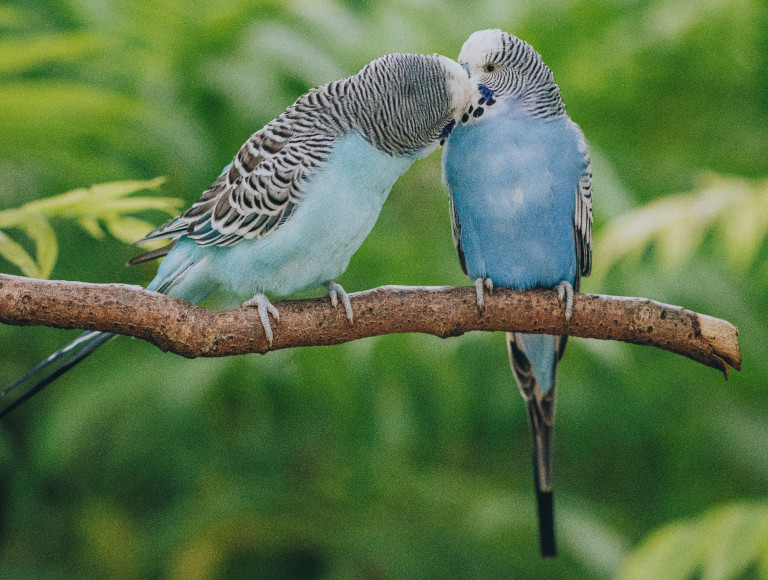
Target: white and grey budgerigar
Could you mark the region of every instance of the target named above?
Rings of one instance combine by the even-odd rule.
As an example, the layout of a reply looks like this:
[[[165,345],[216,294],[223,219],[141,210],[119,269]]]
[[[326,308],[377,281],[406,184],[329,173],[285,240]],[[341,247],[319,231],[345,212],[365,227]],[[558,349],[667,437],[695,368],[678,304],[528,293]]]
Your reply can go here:
[[[354,76],[313,89],[245,142],[229,166],[188,210],[151,232],[144,240],[173,239],[172,244],[133,259],[130,265],[165,256],[148,289],[197,303],[221,288],[251,298],[243,305],[257,307],[268,343],[273,341],[270,314],[277,322],[279,314],[266,295],[283,296],[324,284],[334,307],[340,298],[350,323],[354,322],[347,293],[333,280],[345,270],[351,258],[371,230],[394,183],[415,160],[439,148],[469,105],[470,87],[467,72],[454,61],[441,55],[391,54],[373,61]],[[38,365],[6,392],[63,358],[61,366],[0,414],[5,414],[114,336],[108,333],[88,332]]]
[[[529,43],[499,30],[484,30],[471,35],[460,52],[459,62],[469,72],[473,90],[472,107],[452,133],[443,154],[444,178],[450,193],[450,209],[454,239],[463,271],[475,282],[478,304],[482,309],[485,289],[492,291],[494,285],[516,289],[557,288],[562,299],[567,296],[565,318],[570,318],[574,287],[578,290],[580,277],[589,275],[591,268],[592,224],[591,167],[582,131],[568,116],[552,73]],[[537,334],[507,333],[510,364],[528,408],[533,440],[533,463],[538,506],[542,557],[552,557],[556,555],[552,489],[552,426],[554,410],[556,368],[566,346],[567,337]]]

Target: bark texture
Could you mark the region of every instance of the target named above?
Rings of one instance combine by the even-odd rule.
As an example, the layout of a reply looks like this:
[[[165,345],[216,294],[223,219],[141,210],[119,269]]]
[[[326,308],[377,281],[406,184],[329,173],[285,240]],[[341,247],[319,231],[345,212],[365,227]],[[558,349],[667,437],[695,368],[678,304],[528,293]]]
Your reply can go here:
[[[481,314],[476,304],[474,287],[412,287],[386,286],[350,295],[355,323],[350,326],[341,307],[334,309],[327,298],[277,302],[281,321],[273,322],[274,340],[271,350],[302,346],[338,344],[366,337],[395,333],[422,332],[445,338],[471,331],[512,331],[557,334],[620,341],[661,348],[687,357],[728,374],[729,366],[741,370],[738,329],[727,321],[647,299],[587,294],[575,295],[571,321],[566,325],[563,306],[554,291],[537,290],[522,292],[496,288]],[[215,312],[135,286],[40,280],[0,274],[0,322],[15,325],[41,325],[59,328],[106,331],[141,338],[163,349],[189,358],[267,352],[268,346],[256,311],[247,307]]]

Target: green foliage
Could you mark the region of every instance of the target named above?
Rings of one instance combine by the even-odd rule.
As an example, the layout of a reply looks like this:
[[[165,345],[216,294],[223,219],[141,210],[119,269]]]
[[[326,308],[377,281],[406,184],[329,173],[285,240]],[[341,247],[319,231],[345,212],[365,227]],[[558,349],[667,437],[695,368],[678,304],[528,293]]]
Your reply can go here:
[[[151,224],[130,214],[154,209],[174,216],[179,211],[181,200],[167,197],[133,196],[136,192],[157,187],[165,181],[162,177],[143,182],[120,182],[96,185],[86,189],[78,189],[56,196],[28,203],[19,208],[0,211],[0,255],[16,266],[27,276],[46,279],[52,271],[58,255],[58,244],[55,232],[50,224],[50,218],[61,218],[73,220],[95,239],[102,240],[105,234],[104,228],[117,239],[129,243],[137,241],[153,228]],[[16,242],[2,230],[17,229],[26,234],[35,245],[35,258],[31,256],[22,245]]]
[[[55,63],[76,62],[103,47],[104,42],[96,36],[89,34],[48,34],[32,38],[18,39],[6,39],[0,40],[0,75],[9,75],[37,69],[47,64]]]
[[[584,129],[594,159],[597,275],[584,280],[584,291],[645,296],[728,319],[740,327],[745,367],[724,385],[719,374],[679,357],[637,346],[572,339],[559,369],[555,452],[559,558],[543,563],[537,553],[527,417],[511,377],[502,337],[478,333],[446,340],[411,335],[382,337],[347,345],[216,360],[182,360],[136,340],[117,339],[0,424],[0,578],[609,578],[655,568],[647,577],[768,578],[759,548],[768,484],[768,384],[765,210],[768,169],[768,7],[762,0],[486,2],[476,8],[461,0],[438,3],[353,0],[171,0],[167,1],[13,0],[0,5],[0,215],[50,202],[45,193],[75,190],[97,182],[139,182],[166,175],[165,195],[191,203],[231,159],[242,142],[310,87],[354,73],[372,59],[389,52],[438,52],[454,57],[471,31],[500,26],[532,43],[554,71],[571,115]],[[339,281],[350,292],[385,284],[466,284],[453,249],[438,154],[416,164],[396,185],[376,226]],[[1,233],[24,251],[5,250],[0,270],[48,271],[59,249],[52,276],[74,280],[147,284],[155,265],[121,268],[132,251],[113,235],[134,239],[161,218],[129,205],[141,196],[116,197],[92,190],[93,207],[117,203],[116,214],[60,213]],[[0,326],[0,385],[10,383],[77,333],[41,328]]]
[[[768,504],[740,503],[717,508],[697,519],[670,524],[654,532],[626,561],[618,577],[619,580],[640,580],[650,578],[680,579],[699,578],[703,580],[726,580],[744,577],[750,568],[765,578],[768,574]]]
[[[702,189],[693,193],[667,196],[624,214],[610,222],[602,231],[595,252],[600,258],[594,273],[599,283],[613,265],[630,258],[637,258],[652,246],[655,250],[660,266],[668,272],[691,260],[708,233],[715,234],[714,244],[720,256],[735,267],[745,270],[754,263],[768,231],[768,181],[752,181],[732,178],[710,177]]]

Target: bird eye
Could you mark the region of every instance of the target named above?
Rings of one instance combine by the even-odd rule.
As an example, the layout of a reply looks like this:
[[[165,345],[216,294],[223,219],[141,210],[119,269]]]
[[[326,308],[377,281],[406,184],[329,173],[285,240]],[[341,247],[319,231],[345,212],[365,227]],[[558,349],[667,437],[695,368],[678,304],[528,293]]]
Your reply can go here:
[[[492,64],[486,64],[483,68],[483,69],[486,73],[490,73],[494,71],[496,69],[496,65]]]

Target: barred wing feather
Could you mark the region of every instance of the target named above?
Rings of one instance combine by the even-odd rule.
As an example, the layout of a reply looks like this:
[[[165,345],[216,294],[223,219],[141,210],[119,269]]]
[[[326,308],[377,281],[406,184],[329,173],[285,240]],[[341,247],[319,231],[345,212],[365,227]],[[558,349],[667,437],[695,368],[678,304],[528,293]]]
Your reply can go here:
[[[154,230],[139,242],[188,236],[202,246],[232,246],[245,239],[260,238],[273,232],[290,217],[301,199],[305,182],[329,156],[336,138],[350,127],[336,109],[338,101],[345,96],[345,81],[338,81],[314,90],[302,97],[282,115],[251,136],[244,144],[231,164],[187,211]]]

